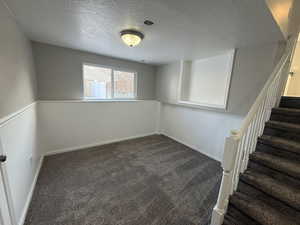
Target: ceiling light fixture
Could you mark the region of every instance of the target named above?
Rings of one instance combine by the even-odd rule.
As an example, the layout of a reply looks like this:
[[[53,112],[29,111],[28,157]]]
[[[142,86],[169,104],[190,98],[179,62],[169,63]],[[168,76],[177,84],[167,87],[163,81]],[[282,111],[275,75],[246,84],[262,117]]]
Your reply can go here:
[[[128,29],[120,32],[121,38],[125,44],[129,46],[129,47],[133,47],[138,45],[143,40],[144,36],[145,35],[140,32],[135,30],[129,29]]]

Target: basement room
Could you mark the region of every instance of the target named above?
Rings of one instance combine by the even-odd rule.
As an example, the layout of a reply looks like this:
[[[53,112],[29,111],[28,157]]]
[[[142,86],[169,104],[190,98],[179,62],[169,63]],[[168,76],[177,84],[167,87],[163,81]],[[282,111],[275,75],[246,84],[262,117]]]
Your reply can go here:
[[[300,216],[300,97],[289,93],[300,93],[300,89],[291,84],[296,67],[290,63],[299,44],[300,2],[291,0],[220,1],[216,0],[37,0],[0,0],[0,225],[238,225],[299,225]]]

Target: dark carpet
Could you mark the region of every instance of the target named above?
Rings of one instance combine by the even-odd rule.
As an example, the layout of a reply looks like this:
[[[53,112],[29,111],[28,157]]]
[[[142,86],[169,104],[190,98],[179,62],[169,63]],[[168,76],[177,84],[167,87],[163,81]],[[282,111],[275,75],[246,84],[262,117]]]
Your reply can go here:
[[[105,145],[93,148],[46,157],[38,179],[32,201],[26,219],[25,225],[205,225],[209,224],[212,210],[216,202],[221,178],[221,168],[218,162],[171,139],[161,135],[154,135],[147,137]]]

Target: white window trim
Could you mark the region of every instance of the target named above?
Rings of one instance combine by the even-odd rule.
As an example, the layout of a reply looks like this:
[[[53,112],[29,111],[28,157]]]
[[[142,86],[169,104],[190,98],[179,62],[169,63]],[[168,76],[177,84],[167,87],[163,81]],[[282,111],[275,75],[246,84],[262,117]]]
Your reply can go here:
[[[85,100],[106,101],[120,101],[133,100],[137,100],[137,83],[138,75],[137,71],[136,71],[125,69],[121,67],[113,67],[105,65],[89,63],[82,63],[81,70],[82,68],[82,92],[83,97],[81,97]],[[84,67],[85,65],[90,66],[98,67],[102,68],[111,69],[111,80],[112,84],[111,93],[111,98],[106,98],[88,97],[84,96]],[[132,73],[134,74],[134,91],[133,95],[135,95],[131,98],[114,98],[114,71],[120,71]]]

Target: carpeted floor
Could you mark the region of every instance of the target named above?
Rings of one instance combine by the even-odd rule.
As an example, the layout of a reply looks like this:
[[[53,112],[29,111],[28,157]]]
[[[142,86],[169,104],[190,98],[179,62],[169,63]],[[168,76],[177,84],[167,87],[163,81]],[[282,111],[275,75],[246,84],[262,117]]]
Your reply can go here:
[[[212,209],[216,201],[221,178],[221,171],[220,164],[204,155],[166,137],[159,135],[145,137],[102,146],[93,148],[46,157],[43,165],[26,219],[25,225],[205,225],[209,224]]]

